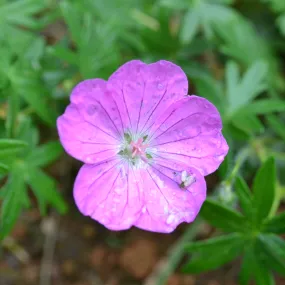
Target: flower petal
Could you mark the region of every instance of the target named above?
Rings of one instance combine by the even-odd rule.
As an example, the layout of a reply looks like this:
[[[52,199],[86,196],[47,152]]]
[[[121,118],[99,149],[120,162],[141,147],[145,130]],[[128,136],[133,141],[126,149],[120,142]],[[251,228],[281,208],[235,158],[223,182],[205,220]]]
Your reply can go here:
[[[86,163],[95,163],[106,159],[115,155],[118,151],[118,147],[120,138],[123,134],[122,123],[118,109],[114,100],[110,93],[106,88],[106,82],[98,79],[84,81],[75,87],[71,95],[71,103],[67,108],[64,114],[58,118],[57,125],[60,138],[62,144],[68,153],[78,159]]]
[[[111,160],[94,165],[85,165],[81,168],[76,180],[74,187],[74,198],[79,209],[84,215],[88,215],[108,228],[112,230],[122,230],[130,228],[138,218],[141,212],[142,204],[142,194],[139,190],[139,186],[137,182],[137,178],[135,172],[126,165],[123,165],[116,160]]]
[[[145,230],[157,232],[172,232],[181,222],[192,222],[197,215],[206,197],[206,184],[203,176],[196,169],[187,167],[187,171],[195,177],[195,182],[185,188],[180,187],[182,172],[186,170],[178,169],[171,163],[171,168],[161,165],[157,165],[141,170],[141,182],[143,186],[144,200],[145,205],[142,210],[142,213],[138,220],[135,222],[135,226]]]
[[[108,80],[108,85],[112,92],[116,92],[118,96],[114,96],[121,113],[121,115],[124,119],[124,127],[134,132],[142,133],[157,120],[162,113],[173,103],[187,95],[188,87],[188,82],[186,76],[180,67],[170,62],[162,60],[148,65],[138,60],[134,60],[127,63],[120,67]]]
[[[197,168],[204,176],[215,171],[223,160],[228,151],[228,146],[221,132],[222,124],[220,116],[218,111],[210,102],[203,98],[195,96],[190,96],[177,102],[170,107],[149,130],[150,134],[149,138],[151,139],[150,145],[155,151],[155,157],[159,159],[164,159],[168,161],[172,161],[181,162],[187,165]]]

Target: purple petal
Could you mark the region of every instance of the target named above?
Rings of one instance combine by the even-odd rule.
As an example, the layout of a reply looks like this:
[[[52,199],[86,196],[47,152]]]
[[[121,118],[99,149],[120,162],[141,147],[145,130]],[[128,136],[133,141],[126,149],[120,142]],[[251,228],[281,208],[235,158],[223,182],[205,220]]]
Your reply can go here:
[[[116,160],[112,160],[95,165],[85,165],[81,168],[76,180],[74,188],[74,198],[79,209],[83,214],[91,217],[104,225],[111,230],[122,230],[130,228],[138,218],[141,213],[143,198],[142,194],[139,188],[137,177],[135,172],[127,166],[123,166]]]
[[[123,119],[125,128],[130,129],[134,132],[142,132],[149,128],[171,104],[187,95],[188,87],[187,77],[179,66],[167,61],[159,61],[155,63],[147,65],[140,61],[136,60],[127,63],[122,66],[110,77],[108,81],[110,89],[117,94],[114,98],[118,104]]]
[[[228,151],[228,146],[221,132],[222,124],[220,116],[216,108],[210,102],[203,98],[195,96],[190,96],[177,102],[170,107],[150,129],[151,147],[155,148],[157,158],[172,161],[181,162],[187,165],[197,168],[204,175],[211,173],[217,169],[224,158]]]
[[[118,146],[123,132],[122,123],[118,109],[115,102],[106,87],[105,81],[97,79],[84,81],[75,87],[71,95],[71,103],[67,108],[64,114],[58,118],[57,125],[60,138],[62,144],[68,153],[78,159],[86,163],[94,163],[99,162],[115,155],[118,151]]]
[[[157,232],[172,232],[181,222],[192,222],[198,213],[202,204],[206,197],[206,186],[204,178],[196,169],[187,167],[187,171],[192,173],[195,177],[195,183],[186,188],[182,189],[179,185],[181,182],[181,172],[174,167],[172,168],[165,167],[161,165],[156,165],[151,168],[146,169],[141,171],[141,182],[143,187],[144,201],[145,205],[142,209],[142,213],[138,220],[135,222],[135,226],[145,230]]]

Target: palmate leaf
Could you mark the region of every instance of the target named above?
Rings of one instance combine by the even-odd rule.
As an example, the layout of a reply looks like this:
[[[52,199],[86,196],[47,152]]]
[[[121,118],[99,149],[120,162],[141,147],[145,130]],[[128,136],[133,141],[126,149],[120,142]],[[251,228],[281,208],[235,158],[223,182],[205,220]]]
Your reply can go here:
[[[263,231],[268,233],[285,234],[285,212],[278,214],[271,219],[267,220],[264,224],[263,227]]]
[[[271,114],[275,112],[283,112],[285,109],[285,105],[284,101],[276,99],[261,99],[252,102],[238,109],[235,113],[231,115],[231,124],[232,124],[239,129],[250,135],[262,133],[264,131],[264,127],[260,120],[257,116],[260,115]],[[278,122],[271,117],[268,121],[271,126],[280,134],[283,132],[283,128],[280,129],[280,122],[278,126]]]
[[[7,166],[7,165],[0,162],[0,175],[2,175],[7,174],[9,170],[9,166]]]
[[[174,2],[171,0],[160,0],[159,3],[162,6],[173,9],[179,10],[183,10],[189,8],[190,1],[188,0],[179,0],[175,2]]]
[[[19,125],[17,126],[16,135],[17,138],[23,140],[28,146],[31,151],[33,149],[38,145],[39,141],[39,131],[35,126],[32,121],[31,117],[27,116],[26,116],[24,117],[23,117]],[[25,152],[26,155],[29,152]]]
[[[240,205],[243,212],[246,216],[246,217],[251,218],[252,216],[252,195],[244,179],[239,176],[236,178],[235,185],[235,192],[237,195],[239,202]]]
[[[0,37],[0,43],[4,43],[8,46],[12,56],[17,55],[20,57],[22,56],[24,51],[28,48],[29,44],[36,38],[34,33],[28,30],[20,29],[17,27],[11,25],[3,24],[4,25],[0,25],[1,30]]]
[[[25,50],[28,46],[30,42],[36,38],[34,34],[26,28],[35,28],[40,20],[33,16],[43,11],[48,5],[48,1],[42,0],[19,0],[17,1],[8,1],[5,3],[0,4],[0,42],[3,42],[8,45],[9,49],[13,52],[21,56]]]
[[[224,53],[247,66],[251,65],[255,62],[259,60],[264,60],[271,56],[271,54],[267,44],[263,39],[259,37],[250,22],[239,16],[231,19],[227,23],[227,25],[222,25],[219,23],[215,23],[215,30],[217,34],[222,40],[223,44],[221,45],[221,49]]]
[[[280,12],[285,11],[285,2],[282,0],[262,0],[262,1],[267,3],[270,4],[270,5],[275,12]]]
[[[273,285],[275,284],[273,276],[266,266],[257,258],[256,249],[255,243],[250,243],[252,244],[249,244],[245,252],[243,259],[239,276],[239,281],[240,285],[249,285],[249,281],[253,279],[256,281],[256,284],[261,285]]]
[[[104,78],[108,78],[109,74],[113,71],[113,66],[119,66],[119,55],[116,42],[117,40],[117,35],[114,30],[113,23],[97,23],[96,25],[90,14],[87,14],[84,20],[84,27],[82,30],[82,39],[79,52],[79,67],[82,74],[85,78],[92,78],[96,73],[100,77]],[[108,37],[105,37],[107,33]]]
[[[72,4],[67,1],[61,1],[61,10],[64,18],[70,30],[71,36],[77,47],[77,52],[76,56],[78,59],[76,62],[84,78],[89,78],[100,77],[107,78],[113,70],[113,66],[117,66],[119,62],[118,44],[116,44],[117,36],[116,27],[115,23],[111,21],[107,22],[94,21],[92,13],[85,7],[83,2],[77,2]],[[64,56],[69,56],[72,61],[74,61],[74,57],[65,53]],[[77,12],[81,9],[81,14]]]
[[[0,5],[0,27],[2,23],[7,23],[20,25],[28,27],[34,24],[34,20],[32,16],[38,13],[43,10],[46,6],[46,1],[42,0],[20,0],[16,1],[10,2]]]
[[[39,206],[42,214],[46,213],[47,204],[51,204],[52,206],[56,208],[59,213],[63,214],[66,212],[67,208],[66,204],[61,196],[58,192],[56,188],[56,184],[54,180],[39,169],[35,167],[30,166],[29,172],[27,175],[27,181],[36,196],[38,200]]]
[[[242,114],[242,113],[259,115],[262,114],[267,114],[275,112],[281,112],[285,111],[285,103],[283,100],[273,99],[261,99],[255,101],[241,109],[238,111],[241,112],[241,116]]]
[[[184,19],[182,25],[180,36],[180,40],[182,43],[186,43],[191,42],[197,33],[200,25],[200,20],[199,9],[195,8],[191,9],[189,9],[184,17]]]
[[[0,153],[12,152],[16,152],[22,149],[27,146],[27,144],[26,142],[22,140],[12,139],[0,139]]]
[[[225,112],[226,106],[225,102],[223,98],[223,92],[222,85],[217,81],[209,75],[196,73],[192,73],[190,69],[187,73],[187,69],[188,70],[186,67],[185,71],[192,79],[195,84],[195,86],[197,89],[197,94],[208,99],[211,102],[217,107],[219,111],[222,115],[223,116]],[[197,72],[196,69],[195,72]]]
[[[244,75],[240,80],[239,75],[239,70],[237,64],[233,62],[229,62],[226,67],[226,77],[227,95],[229,106],[229,113],[233,113],[237,110],[246,105],[250,102],[263,91],[266,89],[266,83],[265,81],[267,73],[267,65],[261,61],[257,61],[252,64]]]
[[[15,169],[10,173],[8,181],[5,188],[4,199],[2,203],[0,219],[0,240],[4,238],[11,230],[16,222],[21,212],[21,211],[25,204],[24,203],[26,199],[26,188],[21,169]],[[3,191],[3,188],[0,190]]]
[[[232,116],[232,122],[231,122],[234,126],[243,131],[249,135],[258,134],[263,132],[264,131],[264,127],[263,125],[256,115],[252,114],[248,114],[242,113],[237,112],[236,114]]]
[[[55,121],[57,116],[55,111],[48,105],[49,99],[49,93],[45,86],[41,77],[38,71],[34,69],[30,66],[26,67],[19,62],[14,65],[11,69],[10,77],[13,89],[24,101],[32,107],[40,118],[44,121],[51,126],[55,126]]]
[[[183,269],[184,272],[199,273],[204,271],[211,270],[215,269],[231,261],[237,257],[243,250],[246,241],[243,235],[238,233],[234,233],[227,235],[213,238],[203,241],[199,241],[191,244],[191,243],[186,246],[186,250],[191,253],[193,253],[193,256],[188,264],[185,265]]]
[[[223,230],[227,232],[243,232],[247,231],[249,225],[248,225],[247,221],[244,216],[239,213],[212,200],[208,199],[203,204],[200,214],[203,218],[212,225]]]
[[[17,93],[12,91],[8,99],[8,113],[7,115],[5,124],[7,137],[12,138],[15,136],[16,123],[17,117],[19,110],[20,106],[20,102],[19,97]]]
[[[248,67],[258,61],[262,61],[266,64],[269,71],[266,82],[267,81],[271,90],[284,88],[283,79],[280,77],[278,63],[274,55],[274,51],[267,41],[261,38],[251,23],[240,15],[232,18],[226,25],[222,25],[219,23],[215,23],[214,28],[217,35],[221,40],[222,44],[220,46],[221,51],[228,56],[234,59],[246,67]]]
[[[8,167],[14,160],[19,153],[20,152],[24,150],[28,145],[25,141],[21,140],[13,139],[0,139],[0,162]],[[4,166],[3,166],[4,168],[6,167]]]
[[[260,234],[258,237],[258,248],[259,252],[262,252],[261,257],[268,268],[270,268],[279,273],[280,275],[285,276],[285,243],[284,239],[281,238],[274,234]]]
[[[63,149],[61,145],[58,141],[51,141],[43,145],[41,145],[37,147],[31,152],[30,152],[26,158],[26,162],[27,164],[32,166],[39,167],[45,166],[56,160],[63,152]]]
[[[285,12],[283,13],[278,17],[276,21],[281,33],[282,33],[283,36],[285,36]]]
[[[54,179],[50,177],[39,168],[47,165],[57,159],[62,152],[62,148],[58,141],[51,141],[43,145],[37,146],[39,141],[38,132],[37,128],[33,125],[30,117],[23,117],[16,129],[16,137],[20,139],[0,139],[0,174],[8,174],[8,181],[0,191],[0,198],[3,199],[2,204],[2,214],[0,223],[2,228],[0,236],[3,238],[9,233],[17,219],[22,209],[30,206],[30,202],[27,193],[27,184],[38,199],[39,207],[42,213],[46,213],[47,206],[52,205],[58,212],[63,213],[66,211],[67,207],[62,197],[58,191],[56,183]],[[14,160],[11,154],[11,150],[17,150],[17,155]],[[6,152],[10,150],[9,154],[1,157],[1,150]],[[7,172],[7,167],[9,171]]]
[[[282,0],[263,0],[263,1],[268,3],[274,12],[278,14],[276,15],[280,15],[277,18],[276,23],[279,28],[280,32],[285,36],[285,2]]]
[[[277,135],[279,135],[285,142],[285,132],[284,123],[276,116],[272,114],[267,116],[266,117],[267,122],[269,125]]]
[[[254,221],[256,225],[260,225],[268,216],[272,207],[273,203],[276,193],[275,185],[276,181],[276,170],[275,163],[273,158],[269,158],[261,167],[258,171],[254,179],[253,186],[253,201]]]
[[[208,39],[213,35],[213,24],[218,23],[222,26],[227,23],[230,19],[235,17],[236,15],[235,11],[231,8],[222,4],[230,4],[226,1],[194,1],[188,6],[190,6],[184,17],[181,27],[180,40],[184,45],[190,42],[198,32],[200,26]]]

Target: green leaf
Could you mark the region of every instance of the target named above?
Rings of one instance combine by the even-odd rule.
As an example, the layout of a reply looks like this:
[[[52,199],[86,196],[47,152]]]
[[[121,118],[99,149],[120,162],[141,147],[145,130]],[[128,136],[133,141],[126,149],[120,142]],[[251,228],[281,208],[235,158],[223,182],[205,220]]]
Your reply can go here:
[[[56,160],[63,152],[63,148],[61,146],[59,142],[55,141],[53,142],[49,142],[43,145],[36,148],[27,156],[26,160],[27,164],[34,166],[40,167],[45,166]]]
[[[75,52],[74,52],[70,50],[66,47],[64,47],[60,45],[56,45],[56,46],[49,47],[49,53],[54,56],[57,57],[66,62],[69,64],[76,65],[78,65],[78,59]]]
[[[239,284],[242,285],[248,285],[251,279],[253,273],[252,270],[252,266],[253,262],[255,262],[254,252],[252,246],[246,247],[245,254],[242,261],[241,268],[239,275]]]
[[[12,90],[10,90],[10,95],[8,99],[8,112],[6,122],[7,136],[11,138],[12,138],[15,136],[15,132],[17,116],[19,111],[19,107],[20,103],[17,93],[16,93]]]
[[[247,230],[248,226],[246,219],[239,213],[228,208],[212,200],[208,199],[204,202],[200,213],[203,218],[208,221],[211,225],[221,229],[228,232],[234,231],[235,232],[243,232]]]
[[[43,57],[45,49],[45,41],[44,39],[40,37],[36,37],[31,43],[28,48],[24,55],[25,59],[31,62],[34,67],[35,65],[38,69],[40,65],[39,63],[39,60]]]
[[[239,110],[239,113],[240,111],[242,116],[242,113],[253,114],[259,115],[260,114],[266,114],[276,112],[280,112],[285,111],[285,102],[281,100],[275,99],[262,99],[255,101]]]
[[[236,101],[239,98],[236,98],[236,90],[239,83],[240,76],[239,67],[237,63],[233,61],[228,61],[226,64],[225,76],[226,78],[226,89],[228,96],[229,104],[233,104],[232,102]]]
[[[23,197],[25,197],[25,193],[26,189],[23,177],[21,171],[17,170],[13,170],[10,175],[6,186],[4,200],[1,209],[0,237],[0,241],[2,239],[11,231],[19,216],[23,207]]]
[[[61,1],[60,4],[61,11],[63,15],[64,19],[68,26],[73,40],[78,44],[80,43],[81,39],[81,22],[80,15],[72,5],[67,1]]]
[[[23,93],[23,90],[19,93],[21,97],[23,97],[26,102],[33,108],[40,118],[44,121],[51,126],[54,126],[55,124],[56,119],[56,115],[54,111],[49,107],[47,101],[46,92],[41,85],[39,85],[36,81],[26,82],[23,81],[23,87],[25,91]]]
[[[236,12],[231,8],[227,6],[214,3],[211,1],[203,2],[205,1],[199,1],[199,6],[201,21],[202,27],[203,25],[204,32],[207,38],[211,38],[213,35],[213,30],[215,25],[218,24],[222,27],[226,26],[228,22],[232,19],[236,17]]]
[[[173,0],[160,0],[159,3],[161,5],[169,8],[178,10],[187,9],[189,6],[189,1],[187,0],[179,0],[174,2]]]
[[[242,177],[238,176],[236,179],[235,184],[235,191],[238,197],[241,208],[243,211],[245,215],[245,216],[250,217],[252,216],[252,195],[246,183]]]
[[[232,234],[224,235],[220,236],[200,241],[192,242],[188,244],[185,246],[185,250],[189,252],[197,252],[202,253],[206,251],[217,251],[221,250],[224,246],[224,245],[233,244],[245,239],[241,233],[230,233]]]
[[[20,149],[28,145],[23,141],[22,140],[10,139],[0,139],[0,147],[1,151],[14,150],[16,149],[17,151],[20,147]]]
[[[206,98],[207,99],[211,102],[218,108],[219,112],[223,113],[226,106],[225,107],[225,102],[223,99],[223,92],[221,84],[216,80],[210,76],[206,75],[201,76],[200,74],[195,75],[188,72],[189,75],[192,79],[195,84],[195,86],[199,95]],[[187,70],[185,67],[184,69],[187,74]]]
[[[283,13],[278,17],[276,21],[280,31],[284,37],[285,35],[285,12]]]
[[[13,139],[0,139],[0,159],[2,155],[3,156],[10,155],[16,153],[21,150],[27,147],[27,143],[25,141]]]
[[[272,114],[273,115],[270,115],[266,116],[266,119],[269,125],[275,132],[278,135],[285,141],[285,132],[284,123],[282,123],[280,119],[276,116]]]
[[[219,23],[215,23],[214,28],[218,35],[222,40],[224,44],[220,45],[222,51],[229,56],[241,62],[247,66],[251,65],[255,62],[268,56],[267,43],[260,38],[257,34],[251,23],[239,15],[238,17],[231,18],[226,25],[222,25]]]
[[[265,82],[267,71],[267,65],[261,61],[257,61],[252,64],[247,71],[241,80],[238,79],[239,72],[237,64],[233,62],[231,62],[227,65],[226,70],[227,93],[229,102],[229,113],[233,113],[237,110],[251,101],[263,91],[267,88]]]
[[[180,41],[184,44],[191,42],[194,37],[197,33],[198,32],[200,16],[199,17],[199,12],[198,10],[194,8],[195,9],[189,9],[184,18],[182,24],[181,32],[180,37]]]
[[[261,285],[274,285],[275,283],[272,275],[262,262],[259,259],[256,253],[256,251],[255,244],[251,244],[246,250],[245,256],[244,256],[241,268],[241,270],[239,278],[240,285],[248,285],[252,277],[256,280],[256,284]]]
[[[67,206],[60,194],[56,188],[56,184],[54,180],[39,169],[35,167],[30,167],[28,175],[28,182],[30,186],[38,200],[40,208],[42,214],[45,214],[46,212],[47,203],[49,203],[55,207],[58,211],[58,212],[62,214],[66,212]]]
[[[26,26],[30,26],[31,23],[33,23],[33,19],[31,16],[39,12],[45,8],[46,6],[45,1],[25,0],[21,0],[17,1],[14,1],[0,6],[0,24],[4,22],[12,23],[14,24]]]
[[[29,148],[34,149],[35,147],[39,142],[39,134],[38,129],[34,126],[32,122],[31,117],[27,116],[28,117],[23,117],[17,129],[17,138],[18,138],[26,142],[29,146]]]
[[[231,261],[237,257],[243,250],[245,244],[245,240],[242,234],[235,233],[227,235],[218,237],[203,241],[201,241],[190,244],[186,247],[186,250],[195,254],[192,259],[188,264],[184,266],[183,270],[184,272],[199,273],[201,272],[215,269]]]
[[[265,222],[263,229],[264,232],[269,232],[279,234],[285,234],[285,212],[282,213]]]
[[[223,132],[229,137],[236,141],[248,141],[249,137],[249,134],[238,128],[233,124],[229,123],[230,124],[225,124],[224,127]]]
[[[253,198],[254,220],[256,225],[260,225],[265,218],[267,218],[271,210],[275,195],[276,171],[275,162],[273,158],[269,158],[260,168],[257,173],[254,179],[253,184],[253,191],[254,195]]]
[[[0,175],[7,174],[9,170],[9,167],[6,165],[0,162]]]
[[[35,35],[26,29],[20,29],[16,27],[9,25],[4,25],[2,26],[0,22],[1,31],[0,36],[0,41],[5,42],[9,48],[11,53],[16,54],[20,57],[24,56],[23,55],[23,52],[27,49],[30,43],[35,39]],[[9,74],[10,70],[11,66],[9,69]],[[13,37],[10,36],[13,35]]]
[[[260,251],[266,253],[263,255],[264,261],[264,263],[270,268],[274,270],[283,276],[285,276],[285,243],[284,239],[281,238],[274,234],[262,234],[258,236],[258,238],[260,243],[259,248]]]
[[[250,135],[251,135],[255,133],[260,133],[264,131],[264,128],[262,124],[258,118],[254,115],[250,114],[243,114],[238,113],[234,114],[231,120],[233,125],[243,131]]]
[[[68,1],[63,1],[61,4],[61,10],[71,33],[72,38],[75,42],[77,47],[77,64],[83,77],[86,78],[94,78],[94,76],[103,78],[107,78],[113,70],[114,66],[118,66],[120,57],[119,53],[117,40],[121,31],[118,28],[118,24],[127,16],[123,13],[120,21],[116,21],[116,10],[113,5],[110,10],[114,12],[110,15],[107,12],[110,21],[99,21],[97,17],[94,19],[92,11],[94,12],[92,8],[86,10],[86,8],[78,2],[69,3]],[[98,2],[91,1],[95,7]],[[102,3],[101,7],[105,7],[107,3]],[[81,11],[80,15],[79,17],[79,11]]]

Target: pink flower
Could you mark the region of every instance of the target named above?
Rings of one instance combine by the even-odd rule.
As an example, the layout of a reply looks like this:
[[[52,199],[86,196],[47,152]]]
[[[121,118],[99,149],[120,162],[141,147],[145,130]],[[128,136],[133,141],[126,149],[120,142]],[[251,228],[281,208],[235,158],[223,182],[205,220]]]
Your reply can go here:
[[[217,169],[228,151],[228,146],[221,132],[222,124],[220,116],[216,108],[206,99],[192,95],[187,97],[188,87],[187,78],[182,69],[169,61],[161,61],[147,65],[137,59],[123,65],[106,81],[99,79],[86,80],[78,84],[72,92],[69,105],[63,115],[58,118],[57,125],[61,142],[67,152],[72,156],[85,163],[79,172],[74,185],[74,195],[77,206],[84,215],[88,215],[112,230],[123,230],[135,226],[142,229],[158,232],[171,232],[182,222],[192,222],[198,213],[206,197],[206,185],[204,177]]]

